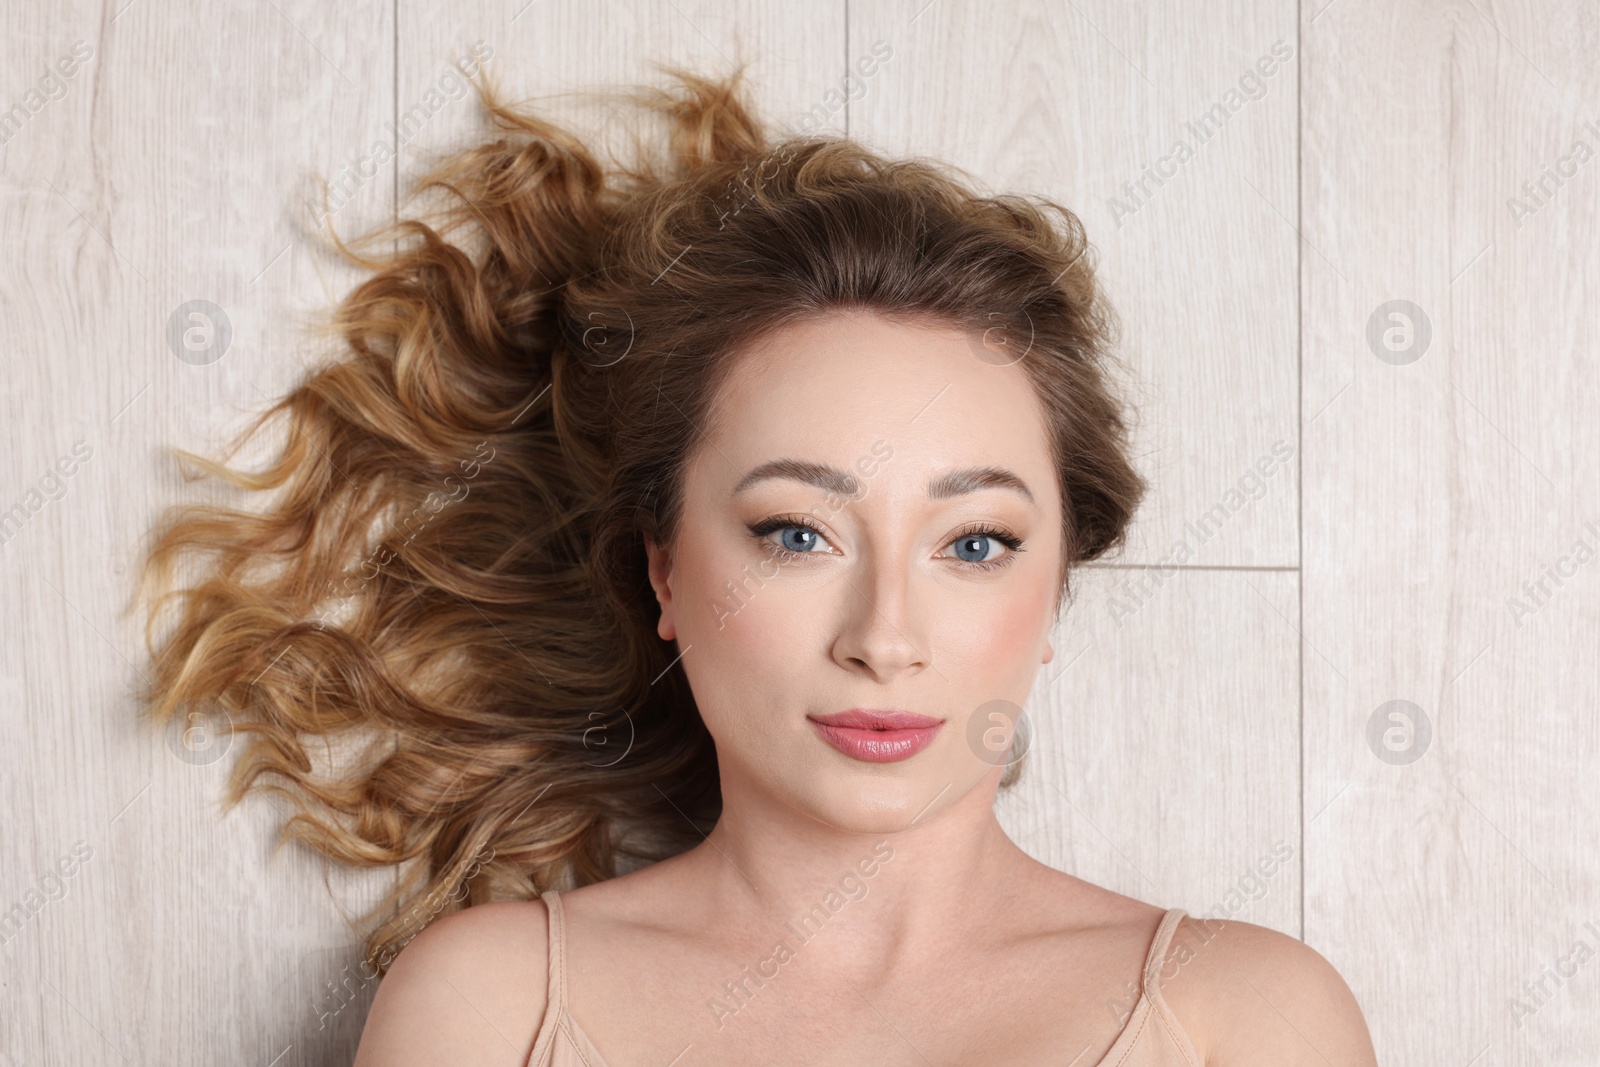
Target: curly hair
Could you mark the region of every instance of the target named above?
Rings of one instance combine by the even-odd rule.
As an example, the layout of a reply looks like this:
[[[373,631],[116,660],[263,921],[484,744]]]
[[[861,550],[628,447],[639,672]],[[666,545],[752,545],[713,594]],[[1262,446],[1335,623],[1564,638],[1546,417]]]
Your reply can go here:
[[[675,87],[623,94],[666,121],[667,145],[605,168],[578,137],[474,84],[498,137],[442,158],[412,193],[434,192],[438,208],[332,245],[365,276],[322,326],[341,349],[246,426],[220,462],[173,449],[207,475],[271,497],[251,511],[195,503],[168,509],[153,534],[138,594],[153,601],[145,635],[153,663],[142,699],[154,722],[212,721],[244,738],[227,792],[230,805],[254,788],[289,797],[296,806],[282,833],[345,865],[399,865],[402,876],[371,921],[367,961],[381,969],[433,917],[462,906],[591,883],[698,844],[722,811],[715,751],[671,644],[659,638],[643,540],[673,545],[685,468],[737,353],[786,324],[848,308],[968,330],[978,357],[1023,366],[1043,403],[1063,502],[1058,618],[1073,566],[1118,548],[1146,485],[1128,460],[1128,427],[1108,382],[1116,321],[1097,286],[1091,248],[1074,213],[1044,198],[979,195],[956,168],[924,159],[888,160],[846,137],[768,136],[741,95],[742,67],[721,81],[670,68]],[[227,465],[239,448],[279,415],[287,418],[285,441],[259,473]],[[173,568],[194,555],[201,566],[179,585]],[[175,616],[159,642],[154,630],[171,600]]]

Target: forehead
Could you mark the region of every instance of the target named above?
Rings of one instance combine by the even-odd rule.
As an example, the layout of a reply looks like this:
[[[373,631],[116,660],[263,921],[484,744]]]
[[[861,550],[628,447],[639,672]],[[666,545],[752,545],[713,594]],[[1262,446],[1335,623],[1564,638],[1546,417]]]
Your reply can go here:
[[[1045,505],[1054,485],[1044,415],[1033,386],[1023,366],[980,356],[981,335],[950,326],[896,322],[866,311],[841,311],[787,326],[735,356],[736,363],[715,400],[701,459],[715,461],[707,471],[712,482],[733,484],[751,466],[775,458],[815,459],[846,467],[884,441],[894,451],[894,476],[925,482],[929,474],[984,462],[1014,469],[1029,483],[1041,507]]]

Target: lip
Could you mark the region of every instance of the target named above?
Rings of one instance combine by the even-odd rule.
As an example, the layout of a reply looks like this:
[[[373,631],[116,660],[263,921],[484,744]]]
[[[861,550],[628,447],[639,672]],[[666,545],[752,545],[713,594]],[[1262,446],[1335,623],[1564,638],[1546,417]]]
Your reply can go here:
[[[943,720],[905,711],[881,711],[869,709],[852,709],[841,713],[808,717],[822,738],[843,754],[864,762],[896,762],[909,758],[928,746],[942,727]]]

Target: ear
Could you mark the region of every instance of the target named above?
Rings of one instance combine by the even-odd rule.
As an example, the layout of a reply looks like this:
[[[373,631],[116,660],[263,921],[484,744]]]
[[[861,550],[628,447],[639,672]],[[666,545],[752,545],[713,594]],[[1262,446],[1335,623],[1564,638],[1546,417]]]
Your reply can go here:
[[[1052,644],[1047,640],[1045,644],[1045,652],[1041,662],[1044,664],[1050,663],[1054,657],[1054,650]]]
[[[661,615],[658,621],[658,635],[665,641],[675,640],[676,636],[670,583],[671,561],[665,550],[655,545],[647,536],[644,544],[647,551],[649,579],[661,608]]]

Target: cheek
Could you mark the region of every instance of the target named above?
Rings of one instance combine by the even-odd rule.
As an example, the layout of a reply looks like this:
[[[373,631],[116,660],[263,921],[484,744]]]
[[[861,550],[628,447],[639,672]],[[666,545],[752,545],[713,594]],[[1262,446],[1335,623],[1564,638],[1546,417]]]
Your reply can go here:
[[[1035,583],[1026,586],[1026,594],[1020,598],[1015,615],[1015,627],[1022,638],[1042,639],[1051,623],[1055,598],[1055,591],[1045,583]]]
[[[949,618],[940,648],[960,648],[962,658],[972,664],[978,677],[994,678],[1004,665],[1006,674],[1014,670],[1028,671],[1040,665],[1036,653],[1041,647],[1053,602],[1051,591],[1037,582],[1019,584],[1014,594],[990,602],[976,618],[970,606]]]
[[[795,625],[808,614],[796,603],[792,589],[786,588],[775,564],[739,555],[735,545],[692,554],[684,559],[677,624],[680,647],[686,649],[683,662],[708,719],[720,715],[720,705],[740,705],[778,689],[787,689],[803,658],[809,628]]]
[[[775,577],[777,570],[775,564],[738,555],[732,545],[691,561],[690,580],[684,586],[683,616],[680,626],[697,646],[716,656],[758,656],[783,638],[786,628],[791,641],[794,637],[792,605],[783,605],[784,595]],[[738,560],[737,566],[728,564],[729,559]]]

